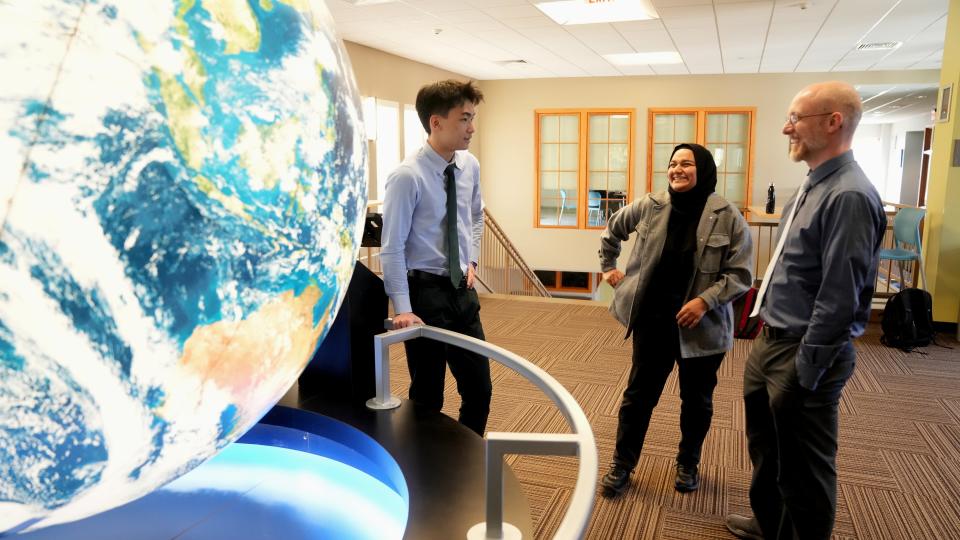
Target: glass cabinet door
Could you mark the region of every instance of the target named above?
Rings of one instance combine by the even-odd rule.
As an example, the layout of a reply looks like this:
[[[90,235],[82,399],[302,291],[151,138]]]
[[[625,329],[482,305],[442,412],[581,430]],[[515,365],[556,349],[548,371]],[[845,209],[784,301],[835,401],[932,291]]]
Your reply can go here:
[[[668,185],[667,172],[670,155],[676,145],[682,143],[697,143],[708,149],[712,154],[717,166],[717,193],[739,208],[745,209],[750,202],[750,190],[752,131],[755,109],[750,107],[651,109],[648,113],[649,136],[648,151],[648,189],[652,192],[664,191]]]
[[[656,192],[666,190],[668,186],[667,173],[668,166],[672,151],[677,144],[684,143],[697,142],[697,122],[696,113],[654,113],[652,130],[653,149],[651,159],[652,180],[651,191]]]
[[[539,180],[540,214],[540,226],[577,226],[579,191],[578,173],[579,166],[579,113],[572,114],[545,114],[540,116]]]
[[[588,117],[588,162],[587,227],[605,227],[609,216],[624,206],[627,201],[630,160],[629,152],[630,144],[630,116],[626,114],[590,113]]]
[[[736,206],[742,208],[746,206],[747,198],[747,184],[746,179],[749,162],[749,128],[750,122],[749,113],[743,112],[722,113],[718,112],[707,112],[705,120],[705,145],[712,153],[716,162],[718,175],[717,192]]]

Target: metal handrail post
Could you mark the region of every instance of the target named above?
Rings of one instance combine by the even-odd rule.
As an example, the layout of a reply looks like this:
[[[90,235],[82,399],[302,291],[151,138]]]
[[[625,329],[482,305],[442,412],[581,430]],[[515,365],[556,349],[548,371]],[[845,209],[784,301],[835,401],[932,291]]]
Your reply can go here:
[[[468,539],[507,538],[519,538],[519,529],[503,521],[503,494],[502,490],[503,458],[504,454],[579,455],[578,475],[568,510],[557,530],[555,539],[582,538],[586,530],[593,506],[598,463],[597,451],[591,427],[585,415],[571,394],[542,368],[503,348],[475,338],[447,330],[430,326],[415,325],[375,336],[375,353],[377,380],[377,397],[367,401],[369,408],[392,408],[377,405],[400,400],[390,395],[389,378],[389,345],[420,337],[435,340],[467,350],[501,363],[533,383],[557,405],[571,429],[572,434],[550,433],[515,433],[489,432],[485,439],[485,451],[486,521],[473,526],[467,533]],[[392,321],[386,320],[386,327],[392,327]]]

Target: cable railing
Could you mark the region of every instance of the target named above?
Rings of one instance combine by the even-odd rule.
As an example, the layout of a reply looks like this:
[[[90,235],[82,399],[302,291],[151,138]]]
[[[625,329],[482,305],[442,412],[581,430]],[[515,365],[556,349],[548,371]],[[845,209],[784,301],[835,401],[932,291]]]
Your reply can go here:
[[[484,438],[485,452],[485,521],[477,524],[464,533],[469,540],[520,538],[520,530],[503,520],[503,479],[504,455],[512,454],[579,456],[578,476],[568,509],[553,538],[563,540],[583,538],[593,509],[595,484],[597,479],[598,455],[593,433],[585,414],[571,394],[549,374],[529,361],[503,348],[475,338],[432,326],[414,325],[375,336],[375,360],[376,396],[367,401],[368,408],[379,410],[397,408],[401,401],[390,393],[390,345],[421,337],[438,341],[468,350],[496,361],[519,374],[534,384],[556,404],[565,417],[572,434],[550,433],[488,432]],[[386,328],[392,328],[392,324],[388,319]]]

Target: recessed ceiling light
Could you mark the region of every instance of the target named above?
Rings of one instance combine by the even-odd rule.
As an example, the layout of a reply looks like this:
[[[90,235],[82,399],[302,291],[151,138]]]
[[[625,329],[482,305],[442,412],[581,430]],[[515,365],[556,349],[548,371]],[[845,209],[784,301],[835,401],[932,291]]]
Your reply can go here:
[[[541,2],[534,5],[558,24],[569,25],[606,23],[653,19],[659,16],[649,0],[562,0],[560,1]]]
[[[614,65],[628,66],[662,64],[678,64],[683,63],[681,56],[676,51],[665,51],[661,52],[630,53],[610,54],[603,55],[604,58]]]

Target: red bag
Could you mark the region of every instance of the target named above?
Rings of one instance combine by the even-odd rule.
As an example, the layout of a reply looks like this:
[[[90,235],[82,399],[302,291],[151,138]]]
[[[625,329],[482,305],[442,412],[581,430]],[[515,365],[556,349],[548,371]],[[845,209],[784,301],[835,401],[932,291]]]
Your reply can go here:
[[[759,290],[755,287],[752,287],[733,302],[734,320],[734,337],[740,339],[753,339],[757,337],[762,330],[764,323],[760,317],[750,317],[750,313],[753,311]]]

